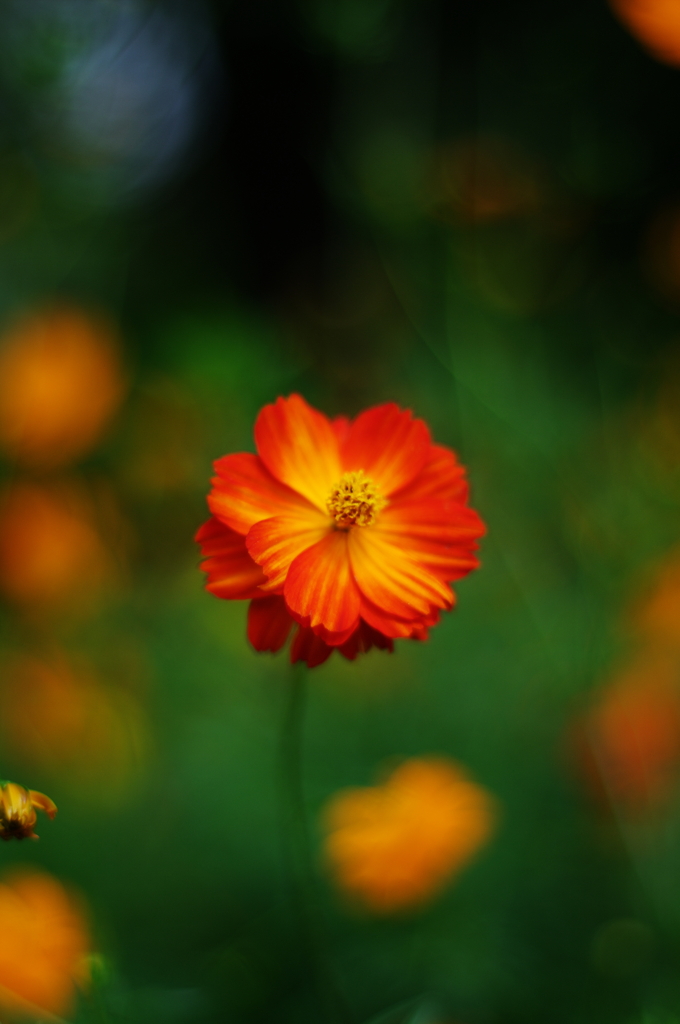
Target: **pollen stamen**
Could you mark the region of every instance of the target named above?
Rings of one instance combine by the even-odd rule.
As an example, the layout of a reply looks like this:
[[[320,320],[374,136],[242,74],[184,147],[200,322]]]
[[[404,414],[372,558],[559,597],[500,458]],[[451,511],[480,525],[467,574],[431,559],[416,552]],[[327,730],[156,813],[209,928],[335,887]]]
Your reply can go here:
[[[340,528],[348,528],[352,526],[368,526],[374,523],[379,512],[386,506],[387,502],[380,494],[374,482],[361,470],[346,473],[333,488],[327,500],[327,509]]]

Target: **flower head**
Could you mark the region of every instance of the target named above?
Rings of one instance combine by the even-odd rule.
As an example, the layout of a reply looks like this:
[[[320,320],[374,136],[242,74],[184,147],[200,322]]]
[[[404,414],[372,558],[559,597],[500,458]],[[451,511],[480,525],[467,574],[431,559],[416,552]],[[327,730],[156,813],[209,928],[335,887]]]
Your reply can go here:
[[[451,450],[432,443],[426,424],[392,403],[369,409],[351,422],[344,417],[331,421],[295,394],[263,408],[254,427],[258,455],[239,453],[219,458],[208,503],[213,516],[198,532],[209,591],[224,599],[251,599],[247,634],[256,649],[276,651],[283,646],[294,624],[298,624],[291,650],[292,661],[303,660],[310,666],[321,664],[336,647],[349,660],[373,646],[391,650],[394,638],[426,639],[428,630],[455,601],[450,584],[477,567],[476,541],[485,532],[481,519],[468,505],[468,490],[464,470]]]
[[[494,819],[494,802],[486,790],[469,780],[461,768],[453,762],[439,758],[411,759],[402,765],[380,786],[342,791],[331,799],[325,810],[326,841],[325,848],[326,860],[338,887],[370,911],[385,914],[420,905],[434,896],[490,837]]]
[[[22,869],[4,877],[0,884],[0,1005],[11,1017],[20,1016],[33,1020],[41,1020],[45,1013],[61,1016],[70,1014],[77,985],[86,985],[88,978],[87,957],[90,947],[89,929],[80,900],[75,897],[55,878],[41,871]]]
[[[13,839],[38,838],[33,829],[37,821],[36,809],[41,809],[53,820],[57,812],[57,807],[50,798],[36,791],[28,790],[14,782],[5,782],[0,785],[0,839],[7,841]]]
[[[97,443],[124,396],[125,382],[120,362],[117,339],[109,325],[74,309],[64,307],[40,311],[20,319],[4,336],[0,350],[0,445],[7,454],[20,462],[41,467],[63,465],[81,456]]]

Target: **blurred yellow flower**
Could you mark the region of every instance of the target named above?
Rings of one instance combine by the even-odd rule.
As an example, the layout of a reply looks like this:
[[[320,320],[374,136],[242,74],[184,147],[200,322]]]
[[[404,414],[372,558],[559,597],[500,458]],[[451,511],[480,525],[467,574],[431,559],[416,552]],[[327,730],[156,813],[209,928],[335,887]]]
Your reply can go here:
[[[99,591],[112,573],[112,562],[98,530],[93,510],[84,493],[75,486],[46,486],[30,483],[19,483],[7,490],[0,500],[0,591],[11,601],[24,605],[50,605],[72,600],[82,603],[90,600],[94,592]]]
[[[23,463],[38,466],[63,465],[83,455],[96,444],[124,396],[125,386],[116,337],[109,325],[73,308],[56,308],[30,314],[11,326],[0,343],[0,445],[9,456]]]
[[[0,783],[0,839],[7,841],[12,839],[39,838],[33,830],[37,820],[36,808],[43,810],[52,820],[57,812],[57,807],[50,798],[37,791],[29,790],[13,782]]]
[[[630,32],[659,60],[674,65],[680,64],[680,6],[676,0],[610,0],[611,7]]]
[[[88,978],[86,957],[90,949],[89,930],[84,911],[79,901],[55,878],[41,871],[24,869],[5,876],[0,886],[0,1007],[12,1015],[19,1014],[33,1020],[42,1018],[40,1011],[61,1016],[68,1014],[72,1009],[77,985],[86,985]]]
[[[410,759],[394,771],[380,786],[342,791],[332,797],[325,809],[324,820],[326,829],[325,852],[327,863],[338,887],[357,902],[375,913],[386,914],[421,905],[433,897],[473,856],[489,839],[495,822],[495,802],[487,791],[469,779],[461,767],[454,762],[442,758]]]

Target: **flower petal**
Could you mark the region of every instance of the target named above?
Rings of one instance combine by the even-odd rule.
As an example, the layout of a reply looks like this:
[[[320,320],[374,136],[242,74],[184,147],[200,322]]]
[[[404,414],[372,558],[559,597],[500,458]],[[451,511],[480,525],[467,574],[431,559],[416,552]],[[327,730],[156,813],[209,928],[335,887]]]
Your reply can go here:
[[[477,548],[476,540],[485,533],[485,527],[477,513],[472,509],[453,500],[441,500],[436,498],[411,500],[403,498],[389,505],[381,514],[379,523],[373,529],[415,562],[446,581],[451,581],[462,577],[479,565],[474,553]]]
[[[439,615],[438,610],[432,611],[429,616],[406,619],[397,616],[389,615],[371,603],[362,594],[361,603],[361,617],[369,626],[379,633],[391,639],[407,638],[426,639],[428,627],[435,624]]]
[[[327,644],[308,627],[299,626],[291,647],[291,663],[305,661],[309,668],[313,668],[322,664],[330,657],[334,648]]]
[[[282,596],[274,595],[251,601],[248,612],[247,634],[250,642],[256,650],[276,652],[285,644],[293,624],[293,620]]]
[[[366,598],[384,612],[406,619],[427,616],[433,608],[452,608],[453,596],[450,589],[443,581],[406,555],[400,547],[377,529],[369,527],[365,529],[354,529],[349,535],[349,554],[353,575],[360,590]]]
[[[208,502],[211,512],[233,529],[244,535],[255,522],[280,514],[310,507],[306,499],[273,477],[259,457],[249,453],[239,453],[223,457],[214,463],[217,476],[212,479],[213,488],[208,498]]]
[[[352,575],[348,555],[347,532],[332,530],[327,536],[298,556],[290,566],[284,587],[284,596],[291,611],[303,624],[315,629],[320,626],[329,633],[343,633],[358,624],[360,599],[359,591]]]
[[[338,441],[331,422],[321,413],[309,406],[300,395],[293,394],[287,399],[281,398],[261,410],[255,425],[255,438],[259,455],[272,475],[309,500],[325,512],[327,499],[331,489],[342,475]]]
[[[217,596],[226,599],[246,599],[260,596],[259,586],[267,583],[267,577],[248,553],[244,537],[227,526],[217,518],[211,517],[198,531],[195,539],[201,546],[202,554],[206,557],[200,567],[208,576],[205,588]]]
[[[419,474],[404,488],[403,497],[409,500],[423,499],[433,497],[458,501],[466,504],[468,497],[469,488],[466,478],[465,468],[459,463],[455,452],[444,446],[433,444],[430,448],[427,460]],[[402,498],[402,491],[392,496],[392,502],[395,503]]]
[[[260,521],[251,528],[246,539],[247,548],[251,556],[262,568],[267,577],[266,590],[270,592],[283,586],[291,564],[296,557],[322,539],[331,529],[330,520],[316,509],[310,507],[294,515],[282,515]]]
[[[31,804],[36,808],[41,810],[47,814],[51,820],[57,815],[57,806],[51,799],[41,792],[30,790],[28,792]]]
[[[359,415],[350,427],[349,433],[342,447],[342,463],[344,471],[355,471],[361,469],[375,481],[384,496],[388,497],[408,484],[420,473],[427,462],[431,447],[430,433],[424,421],[413,418],[410,411],[400,409],[394,402],[370,409]]]
[[[392,652],[394,647],[392,639],[384,635],[370,626],[362,619],[359,626],[345,643],[339,647],[340,653],[348,660],[353,661],[361,653],[366,653],[373,647]]]

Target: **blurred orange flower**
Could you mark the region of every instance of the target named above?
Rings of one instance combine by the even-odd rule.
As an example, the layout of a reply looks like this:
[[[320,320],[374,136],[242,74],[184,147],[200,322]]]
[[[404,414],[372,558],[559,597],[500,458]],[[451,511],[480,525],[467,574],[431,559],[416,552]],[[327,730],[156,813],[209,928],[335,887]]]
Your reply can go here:
[[[3,664],[3,685],[0,689],[0,716],[4,744],[20,759],[77,781],[79,797],[87,796],[90,785],[100,801],[103,795],[117,796],[140,768],[146,745],[146,735],[140,710],[128,694],[118,692],[102,683],[87,664],[73,661],[58,650],[46,656],[19,655]]]
[[[8,1013],[25,1016],[33,1020],[41,1019],[41,1011],[60,1016],[68,1014],[73,1007],[76,986],[85,986],[88,980],[87,955],[90,949],[89,929],[81,903],[55,878],[38,870],[24,869],[5,876],[0,885],[0,1004]]]
[[[325,853],[327,862],[338,887],[366,908],[376,913],[387,914],[423,904],[434,896],[473,856],[489,840],[495,821],[494,800],[487,791],[470,780],[459,765],[443,758],[410,759],[396,769],[381,786],[342,791],[331,798],[325,810],[324,821],[326,830]]]
[[[292,660],[304,660],[310,666],[322,663],[336,647],[349,659],[372,646],[390,648],[395,637],[424,639],[442,610],[454,606],[451,584],[477,567],[476,542],[486,529],[477,513],[468,506],[468,487],[463,469],[452,450],[432,443],[427,424],[391,403],[369,409],[350,422],[345,416],[332,421],[294,394],[262,409],[254,426],[258,454],[230,454],[218,460],[208,503],[214,516],[196,534],[204,555],[208,589],[224,599],[252,599],[247,635],[257,650],[279,650],[295,622],[299,628],[292,647]]]
[[[37,791],[29,790],[13,782],[0,783],[0,839],[7,841],[12,839],[39,838],[32,830],[37,821],[36,808],[42,810],[52,819],[57,814],[57,807],[50,798]]]
[[[28,315],[10,327],[0,342],[0,445],[9,456],[23,463],[38,466],[62,465],[80,457],[96,444],[124,396],[125,382],[121,367],[117,339],[111,327],[77,309],[57,308]]]
[[[603,690],[577,733],[580,766],[595,793],[601,795],[633,812],[640,812],[656,805],[667,796],[677,776],[680,765],[680,694],[677,683],[677,669],[672,659],[668,660],[649,651],[639,663],[626,671]]]
[[[22,605],[49,605],[71,599],[81,603],[90,599],[112,575],[112,562],[95,524],[92,506],[82,491],[74,486],[46,486],[30,483],[19,483],[10,488],[0,499],[0,590],[8,599]]]
[[[658,649],[673,650],[680,655],[680,558],[676,552],[666,558],[656,574],[652,589],[636,606],[633,611],[633,624],[638,633],[649,644]]]
[[[610,0],[611,8],[628,29],[658,60],[675,65],[680,64],[680,6],[676,0]]]

